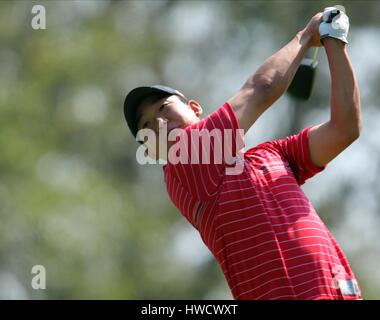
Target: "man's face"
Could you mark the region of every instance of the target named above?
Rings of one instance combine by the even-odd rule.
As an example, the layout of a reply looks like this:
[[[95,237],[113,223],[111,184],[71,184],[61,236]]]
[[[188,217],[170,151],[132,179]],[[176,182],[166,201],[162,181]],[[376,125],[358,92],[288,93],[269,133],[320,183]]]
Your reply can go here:
[[[159,134],[162,134],[164,126],[166,125],[167,131],[166,138],[165,138],[169,151],[170,147],[176,142],[168,141],[168,135],[170,131],[177,128],[184,129],[188,126],[200,121],[199,117],[202,113],[202,109],[198,102],[194,100],[189,100],[187,104],[182,101],[177,95],[167,96],[152,103],[149,102],[149,98],[145,99],[139,108],[139,112],[140,118],[137,126],[138,130],[145,129],[150,129],[154,131],[156,136],[156,150],[148,145],[148,155],[152,158],[157,160],[160,158],[167,159],[167,154],[163,155],[159,155]]]

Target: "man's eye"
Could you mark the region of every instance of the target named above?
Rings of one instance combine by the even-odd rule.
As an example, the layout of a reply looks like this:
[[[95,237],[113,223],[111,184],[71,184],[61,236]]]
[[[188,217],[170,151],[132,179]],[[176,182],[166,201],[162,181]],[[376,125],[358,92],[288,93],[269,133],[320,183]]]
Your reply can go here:
[[[162,105],[161,106],[159,110],[162,111],[164,109],[165,105],[164,104]]]
[[[146,128],[148,126],[148,122],[146,122],[143,124],[143,128]]]

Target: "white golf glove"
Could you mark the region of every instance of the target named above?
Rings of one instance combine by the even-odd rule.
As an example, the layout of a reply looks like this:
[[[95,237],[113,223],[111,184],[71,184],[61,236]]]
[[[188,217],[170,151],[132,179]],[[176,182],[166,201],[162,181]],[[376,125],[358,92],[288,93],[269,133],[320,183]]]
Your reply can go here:
[[[330,37],[338,39],[344,42],[344,43],[348,43],[347,38],[349,27],[349,18],[342,9],[338,6],[339,7],[329,7],[325,8],[323,14],[322,21],[319,27],[319,31],[321,42],[325,38]]]

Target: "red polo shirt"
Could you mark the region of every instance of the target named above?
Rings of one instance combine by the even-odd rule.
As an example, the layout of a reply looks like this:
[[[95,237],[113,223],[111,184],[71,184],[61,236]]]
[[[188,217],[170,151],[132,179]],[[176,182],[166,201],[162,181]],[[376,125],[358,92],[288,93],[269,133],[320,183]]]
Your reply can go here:
[[[322,170],[314,165],[311,160],[308,145],[309,127],[299,133],[281,140],[266,142],[244,152],[242,173],[235,175],[226,174],[226,168],[230,166],[223,161],[218,164],[203,164],[169,163],[164,166],[164,178],[170,198],[185,217],[199,232],[204,242],[218,261],[235,299],[360,299],[361,295],[354,275],[341,249],[325,225],[300,187],[306,180]],[[240,129],[238,120],[231,106],[227,103],[199,122],[186,128],[185,134],[193,144],[190,135],[191,129],[205,129],[209,130]],[[211,152],[216,147],[215,140],[211,139]],[[233,144],[237,135],[232,134]]]

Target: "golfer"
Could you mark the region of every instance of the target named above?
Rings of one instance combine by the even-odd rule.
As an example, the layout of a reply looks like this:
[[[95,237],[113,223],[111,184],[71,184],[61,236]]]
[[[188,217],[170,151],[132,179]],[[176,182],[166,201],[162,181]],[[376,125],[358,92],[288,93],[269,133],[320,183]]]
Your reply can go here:
[[[330,7],[314,16],[303,30],[299,31],[291,41],[265,61],[236,94],[210,115],[201,119],[202,107],[197,101],[188,99],[177,90],[161,85],[134,88],[127,96],[124,105],[124,113],[132,134],[138,139],[142,130],[153,132],[154,137],[145,134],[141,142],[150,158],[167,160],[162,169],[169,197],[185,217],[199,232],[203,240],[218,262],[228,283],[234,299],[361,299],[360,288],[343,252],[300,187],[305,181],[321,171],[337,156],[359,137],[361,129],[360,101],[357,81],[346,49],[349,21],[345,12],[334,7]],[[327,56],[331,77],[331,116],[327,122],[309,127],[296,134],[278,140],[266,142],[245,151],[241,157],[242,145],[239,141],[266,109],[282,96],[289,86],[302,59],[309,48],[323,46]],[[195,154],[202,160],[204,155],[211,155],[210,161],[174,161],[184,149],[177,146],[182,141],[189,157]],[[212,138],[200,141],[198,147],[194,147],[196,140],[193,133],[200,130],[219,133]],[[227,149],[229,140],[234,147],[219,161],[213,153],[219,149]],[[162,151],[158,146],[163,140],[168,143],[168,151]],[[206,154],[206,141],[210,146],[210,154]],[[227,171],[233,168],[239,168],[235,172]],[[174,131],[180,132],[173,138]]]

